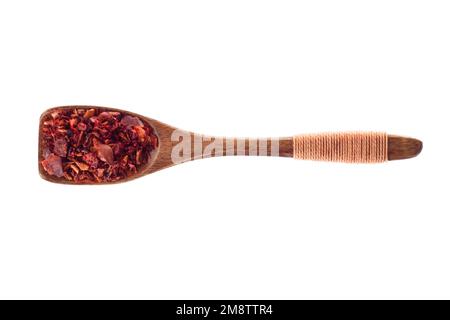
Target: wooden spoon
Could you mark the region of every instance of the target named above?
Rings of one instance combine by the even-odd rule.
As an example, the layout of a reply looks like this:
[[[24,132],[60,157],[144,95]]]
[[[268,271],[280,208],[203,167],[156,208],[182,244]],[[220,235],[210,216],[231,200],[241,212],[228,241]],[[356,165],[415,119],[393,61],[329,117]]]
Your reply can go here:
[[[40,118],[39,133],[39,171],[42,178],[52,182],[75,184],[91,184],[123,182],[131,180],[183,162],[210,157],[234,155],[242,155],[273,156],[347,162],[380,162],[384,160],[395,160],[411,158],[419,154],[422,149],[422,142],[416,139],[391,135],[371,135],[371,133],[350,133],[346,135],[313,135],[263,139],[239,138],[227,138],[206,136],[187,131],[181,130],[153,119],[124,110],[92,106],[63,106],[50,109],[44,112]],[[137,167],[136,171],[130,171],[125,177],[112,181],[102,180],[94,181],[90,180],[74,181],[60,175],[50,174],[48,169],[44,168],[43,164],[49,153],[48,146],[44,144],[43,133],[44,123],[53,117],[55,113],[76,110],[81,113],[87,113],[118,112],[122,118],[128,116],[139,119],[153,130],[158,139],[158,143],[150,154],[150,160],[145,164]],[[83,169],[87,168],[86,164],[78,165]],[[104,149],[109,149],[109,146],[103,144]],[[112,164],[112,157],[107,165]]]

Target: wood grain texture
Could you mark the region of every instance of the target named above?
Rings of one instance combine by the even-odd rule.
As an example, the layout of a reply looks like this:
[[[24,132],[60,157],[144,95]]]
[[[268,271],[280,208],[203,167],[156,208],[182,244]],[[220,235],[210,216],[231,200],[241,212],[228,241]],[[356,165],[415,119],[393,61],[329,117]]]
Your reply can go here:
[[[157,157],[155,161],[145,169],[143,174],[149,174],[172,166],[183,162],[213,157],[224,156],[269,156],[292,157],[292,137],[280,138],[236,138],[208,136],[199,134],[192,132],[181,130],[156,120],[145,117],[141,117],[146,121],[154,128],[159,138],[160,144],[156,155]],[[175,130],[177,134],[182,134],[190,139],[188,155],[184,160],[174,163],[172,153],[176,145],[180,143],[180,139],[174,139],[173,134]],[[221,145],[222,153],[215,150],[205,153],[210,145],[217,141]],[[272,146],[275,142],[276,140],[276,146],[277,152],[272,152]],[[264,154],[264,144],[267,151]]]
[[[394,160],[398,160],[407,159],[415,157],[421,153],[423,147],[423,143],[420,140],[412,138],[392,135],[388,135],[388,158],[390,161]]]

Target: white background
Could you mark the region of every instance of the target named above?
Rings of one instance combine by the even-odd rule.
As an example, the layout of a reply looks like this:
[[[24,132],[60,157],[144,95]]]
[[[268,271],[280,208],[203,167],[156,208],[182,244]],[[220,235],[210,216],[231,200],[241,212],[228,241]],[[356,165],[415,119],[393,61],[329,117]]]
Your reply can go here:
[[[1,115],[0,298],[204,298],[267,299],[362,298],[450,298],[449,111],[450,103],[450,2],[444,1],[204,1],[1,1],[0,6],[0,109]],[[39,178],[37,167],[37,137],[39,114],[49,107],[69,104],[93,104],[127,109],[188,130],[209,134],[235,136],[280,136],[328,130],[380,130],[423,139],[424,151],[418,158],[379,165],[350,165],[306,162],[274,158],[228,158],[201,160],[171,168],[132,182],[110,186],[69,186],[52,184]]]

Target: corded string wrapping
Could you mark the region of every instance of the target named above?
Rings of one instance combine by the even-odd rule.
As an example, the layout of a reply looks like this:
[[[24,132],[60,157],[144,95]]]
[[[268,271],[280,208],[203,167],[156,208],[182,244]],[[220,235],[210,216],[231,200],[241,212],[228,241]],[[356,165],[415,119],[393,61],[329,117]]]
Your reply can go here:
[[[340,133],[305,134],[294,136],[293,140],[294,154],[294,158],[306,160],[326,161],[352,163],[376,163],[388,161],[388,137],[386,133],[378,132],[344,132]]]

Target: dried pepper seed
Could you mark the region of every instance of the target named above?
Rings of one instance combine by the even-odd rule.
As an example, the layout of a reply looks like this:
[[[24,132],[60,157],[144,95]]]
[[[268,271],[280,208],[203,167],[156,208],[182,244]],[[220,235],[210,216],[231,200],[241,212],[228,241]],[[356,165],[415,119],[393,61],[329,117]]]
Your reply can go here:
[[[85,171],[89,170],[89,165],[88,165],[85,163],[79,162],[75,162],[77,166],[80,170]]]
[[[95,113],[95,109],[91,109],[87,110],[84,114],[84,118],[88,118],[92,117]]]
[[[76,165],[72,164],[70,164],[69,167],[77,174],[78,174],[80,170],[79,169]]]
[[[148,137],[145,131],[142,127],[136,126],[134,126],[133,129],[136,133],[138,137],[139,141],[143,143],[147,138]]]
[[[136,173],[139,169],[150,161],[151,153],[158,145],[158,139],[152,128],[137,117],[114,111],[110,111],[100,108],[85,109],[81,108],[61,108],[52,112],[43,120],[41,131],[42,146],[41,163],[43,169],[49,175],[76,183],[97,183],[118,181]]]

